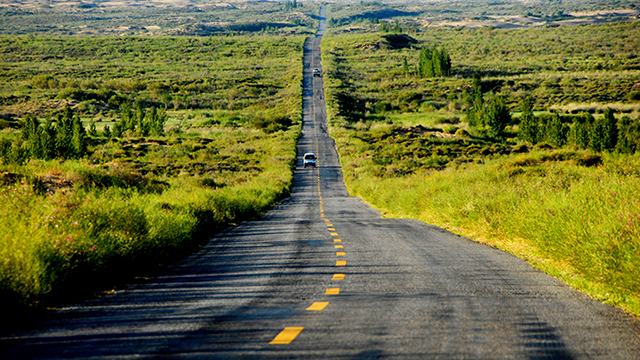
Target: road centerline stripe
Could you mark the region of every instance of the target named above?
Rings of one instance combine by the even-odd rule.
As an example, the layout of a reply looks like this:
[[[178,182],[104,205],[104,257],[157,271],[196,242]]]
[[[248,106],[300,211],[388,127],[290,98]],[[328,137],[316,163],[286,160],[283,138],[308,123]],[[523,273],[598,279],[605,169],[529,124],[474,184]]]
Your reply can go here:
[[[337,251],[336,256],[346,256],[346,252],[342,251],[343,252],[338,252]]]
[[[327,288],[325,294],[330,295],[335,295],[339,294],[340,290],[340,288]]]
[[[271,344],[288,344],[292,342],[299,334],[303,329],[303,327],[285,327],[285,329],[278,334],[270,343]]]
[[[342,245],[334,245],[334,248],[339,249],[341,249],[345,247]]]
[[[339,236],[338,233],[334,232],[333,232],[329,235],[334,236]]]
[[[340,239],[334,239],[334,242],[342,242],[342,240]]]
[[[336,262],[336,266],[346,266],[346,260],[339,260],[337,261]]]
[[[330,302],[314,302],[311,306],[306,309],[306,310],[311,311],[320,311],[324,309],[329,303]]]
[[[341,274],[337,273],[338,274],[334,274],[331,280],[344,280],[345,278],[345,274]]]

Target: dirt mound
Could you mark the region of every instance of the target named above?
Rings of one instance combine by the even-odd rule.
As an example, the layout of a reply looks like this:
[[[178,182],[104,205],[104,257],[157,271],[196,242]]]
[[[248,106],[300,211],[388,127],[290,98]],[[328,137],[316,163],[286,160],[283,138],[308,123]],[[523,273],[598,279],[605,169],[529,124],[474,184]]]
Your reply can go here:
[[[376,51],[380,49],[399,49],[406,48],[418,43],[418,41],[410,36],[405,34],[391,34],[387,35],[383,35],[380,40],[373,43],[361,44],[355,47],[362,50],[372,50]]]
[[[417,40],[408,35],[404,34],[391,34],[387,35],[383,35],[384,40],[385,40],[384,44],[393,49],[400,49],[409,47],[418,42]]]

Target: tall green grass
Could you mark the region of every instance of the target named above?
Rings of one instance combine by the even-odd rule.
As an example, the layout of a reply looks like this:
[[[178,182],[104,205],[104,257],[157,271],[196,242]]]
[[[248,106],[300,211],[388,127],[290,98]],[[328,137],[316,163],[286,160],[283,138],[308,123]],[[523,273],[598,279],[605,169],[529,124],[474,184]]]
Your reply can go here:
[[[75,300],[153,271],[198,249],[215,232],[231,224],[258,217],[289,192],[295,157],[296,141],[300,133],[303,36],[259,36],[119,38],[111,37],[1,36],[0,43],[13,45],[0,58],[0,62],[11,64],[0,76],[4,81],[0,89],[0,113],[11,113],[0,126],[0,141],[18,142],[22,125],[15,117],[27,114],[41,117],[41,123],[54,116],[59,106],[69,106],[89,124],[96,122],[97,131],[89,136],[86,155],[79,159],[11,161],[0,160],[0,300],[6,309],[37,304],[48,306]],[[106,135],[102,129],[122,120],[120,105],[136,102],[169,110],[164,135],[144,136],[144,132],[125,131],[121,137]],[[95,55],[106,51],[104,59],[96,59]],[[117,61],[108,60],[114,53]]]
[[[580,166],[575,159],[590,154],[570,152],[565,150],[535,152],[517,155],[500,155],[486,158],[485,163],[470,163],[456,166],[452,165],[441,171],[423,171],[401,176],[376,176],[372,158],[359,146],[367,146],[353,140],[356,135],[353,131],[334,128],[332,132],[336,138],[344,169],[347,186],[352,195],[362,197],[389,217],[412,217],[440,226],[510,252],[525,259],[535,266],[560,278],[597,299],[622,307],[636,316],[640,315],[640,194],[640,159],[636,156],[606,155],[601,166],[595,167]]]
[[[135,185],[151,179],[126,170],[105,172],[88,161],[62,163],[33,161],[19,168],[3,166],[3,181],[21,170],[21,181],[0,187],[0,299],[11,309],[18,305],[32,305],[38,302],[53,304],[74,299],[130,279],[133,274],[145,274],[192,252],[205,243],[212,234],[233,223],[257,218],[289,192],[295,158],[295,146],[299,131],[298,127],[268,135],[256,130],[224,130],[207,137],[226,158],[235,152],[238,168],[225,174],[222,170],[216,178],[187,173],[157,178],[166,184],[158,189]],[[56,187],[53,177],[67,182]],[[253,167],[240,165],[252,161]]]

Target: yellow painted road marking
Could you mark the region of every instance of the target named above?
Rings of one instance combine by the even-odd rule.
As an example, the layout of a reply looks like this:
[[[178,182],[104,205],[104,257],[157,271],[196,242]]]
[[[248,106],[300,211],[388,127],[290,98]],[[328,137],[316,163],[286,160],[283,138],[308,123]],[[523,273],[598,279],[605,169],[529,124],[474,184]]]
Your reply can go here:
[[[325,224],[329,227],[332,227],[333,225],[329,223]],[[330,228],[329,230],[331,230]]]
[[[333,232],[329,235],[334,236],[338,236],[338,233]]]
[[[270,343],[271,344],[288,344],[292,342],[298,335],[303,329],[303,327],[287,327],[277,335]]]
[[[336,256],[345,256],[346,254],[346,252],[338,252],[337,251]]]
[[[325,216],[324,213],[321,213],[321,217],[324,217]]]
[[[325,294],[330,295],[334,295],[339,294],[340,290],[339,288],[327,288]]]
[[[333,278],[330,280],[344,280],[345,276],[345,274],[334,274]]]
[[[339,260],[336,262],[336,266],[346,266],[346,260]]]
[[[334,242],[342,242],[342,240],[340,239],[334,239]]]
[[[306,310],[313,311],[320,311],[324,309],[329,303],[330,302],[314,302],[311,306],[306,309]]]
[[[335,245],[334,247],[337,249],[342,249],[343,247],[343,245]]]

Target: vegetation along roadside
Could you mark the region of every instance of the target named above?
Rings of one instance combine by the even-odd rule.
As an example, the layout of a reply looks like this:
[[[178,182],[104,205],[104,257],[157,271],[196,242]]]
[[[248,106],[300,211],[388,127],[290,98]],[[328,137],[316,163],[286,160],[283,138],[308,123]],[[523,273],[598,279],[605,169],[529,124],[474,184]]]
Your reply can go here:
[[[417,218],[510,252],[596,298],[620,307],[640,317],[640,164],[637,147],[640,142],[640,69],[637,56],[640,25],[638,21],[576,26],[533,27],[508,29],[478,28],[416,27],[400,18],[399,22],[383,19],[390,26],[367,26],[349,34],[344,27],[332,31],[322,40],[326,90],[332,137],[336,138],[350,194],[360,196],[388,216]],[[593,39],[604,39],[598,46]]]
[[[305,37],[261,34],[202,38],[188,37],[89,37],[34,35],[0,35],[0,114],[0,295],[5,311],[31,307],[41,308],[72,301],[145,275],[198,249],[215,232],[235,223],[259,217],[290,191],[301,118],[302,47]]]

